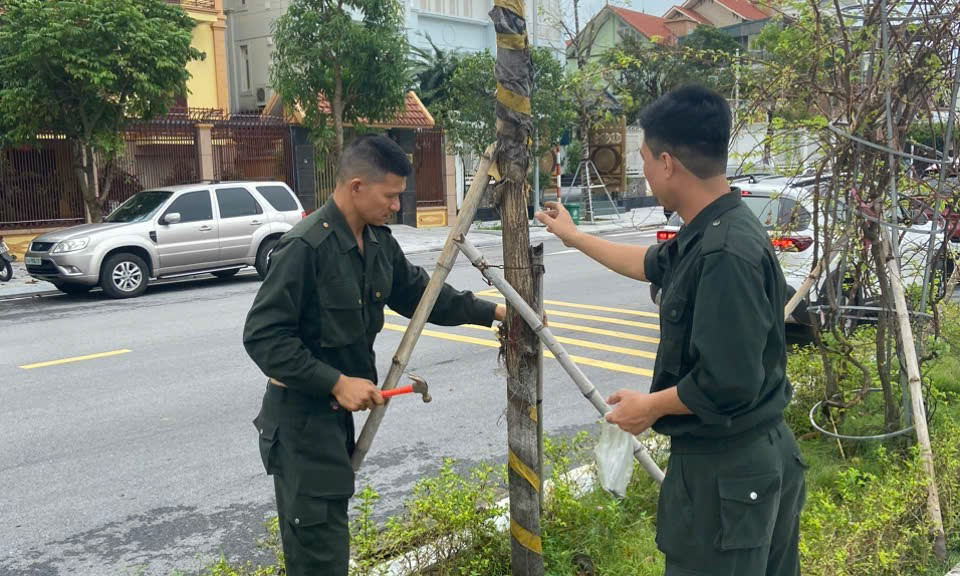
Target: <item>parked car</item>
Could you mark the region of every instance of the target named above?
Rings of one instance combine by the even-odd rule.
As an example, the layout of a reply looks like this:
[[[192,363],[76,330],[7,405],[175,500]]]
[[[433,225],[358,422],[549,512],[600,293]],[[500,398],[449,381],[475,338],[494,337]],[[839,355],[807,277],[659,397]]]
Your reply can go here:
[[[98,285],[111,298],[127,298],[141,295],[150,280],[210,273],[221,278],[233,276],[246,266],[254,266],[261,277],[265,275],[269,256],[277,240],[305,216],[302,206],[291,189],[281,182],[209,182],[151,189],[135,194],[100,222],[72,227],[42,235],[32,241],[24,258],[28,272],[32,277],[53,283],[59,290],[69,294],[85,293]]]
[[[745,204],[758,218],[763,226],[769,233],[788,286],[787,297],[791,298],[808,276],[813,266],[813,247],[816,237],[813,227],[813,190],[809,179],[766,178],[749,185],[742,184],[741,195]],[[901,211],[900,224],[909,228],[900,232],[901,270],[905,285],[921,284],[932,222],[911,222],[906,212]],[[671,240],[683,225],[679,215],[675,213],[656,234],[657,243],[662,243]],[[825,281],[840,281],[835,270],[822,275],[818,284],[811,292],[811,301],[816,304],[825,297]],[[787,322],[807,323],[806,306],[800,305]],[[865,297],[862,293],[848,304],[862,304]],[[653,300],[657,301],[659,295],[652,292]]]

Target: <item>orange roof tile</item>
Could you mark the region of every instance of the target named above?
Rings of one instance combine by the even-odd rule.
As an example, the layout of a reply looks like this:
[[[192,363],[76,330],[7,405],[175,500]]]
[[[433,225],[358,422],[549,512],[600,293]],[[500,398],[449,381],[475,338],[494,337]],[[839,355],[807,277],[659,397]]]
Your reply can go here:
[[[679,6],[673,6],[666,14],[665,18],[668,19],[669,14],[675,11],[684,16],[700,24],[712,25],[712,23],[705,17],[698,12],[692,9]]]
[[[725,7],[730,11],[747,20],[762,20],[770,17],[758,8],[754,3],[748,0],[714,0],[718,3]]]
[[[436,121],[413,91],[408,91],[405,97],[404,106],[392,120],[370,123],[362,119],[355,123],[377,128],[405,128],[409,129],[422,128],[433,128]],[[281,111],[279,94],[275,93],[264,109],[263,114],[277,115]],[[318,97],[319,107],[326,113],[330,113],[330,106],[323,97]],[[299,123],[303,118],[303,111],[298,109],[294,114],[293,120]],[[350,122],[345,126],[352,126]]]
[[[606,6],[611,10],[625,22],[636,30],[648,39],[659,38],[666,42],[671,42],[674,36],[670,30],[666,27],[664,18],[630,10],[620,7]]]

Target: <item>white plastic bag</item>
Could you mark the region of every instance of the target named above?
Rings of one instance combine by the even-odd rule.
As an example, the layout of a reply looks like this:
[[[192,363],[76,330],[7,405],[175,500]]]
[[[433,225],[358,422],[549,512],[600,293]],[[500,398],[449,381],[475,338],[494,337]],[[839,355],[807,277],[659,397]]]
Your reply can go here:
[[[634,460],[632,440],[632,436],[615,425],[601,421],[601,438],[595,449],[598,476],[602,487],[609,492],[620,498],[625,497],[627,488],[632,475]]]

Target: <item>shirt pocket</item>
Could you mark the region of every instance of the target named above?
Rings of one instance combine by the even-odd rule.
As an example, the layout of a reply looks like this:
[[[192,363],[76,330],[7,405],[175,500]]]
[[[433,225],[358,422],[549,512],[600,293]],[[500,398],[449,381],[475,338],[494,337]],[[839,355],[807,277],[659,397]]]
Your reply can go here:
[[[354,342],[363,336],[363,300],[357,284],[341,280],[322,283],[317,287],[318,302],[321,313],[320,339],[320,346],[324,348],[338,348],[346,346]]]
[[[681,376],[681,369],[683,361],[683,353],[687,343],[687,319],[690,312],[687,305],[687,298],[672,296],[664,300],[660,310],[661,322],[661,341],[659,349],[661,368],[665,371],[677,376]]]

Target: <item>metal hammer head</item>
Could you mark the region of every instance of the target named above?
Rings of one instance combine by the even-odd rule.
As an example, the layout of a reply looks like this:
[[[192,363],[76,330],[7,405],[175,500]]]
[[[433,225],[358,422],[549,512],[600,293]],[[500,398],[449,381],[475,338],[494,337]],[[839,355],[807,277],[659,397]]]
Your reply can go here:
[[[427,383],[425,379],[413,373],[407,373],[408,377],[412,380],[412,386],[413,392],[420,394],[422,397],[423,402],[431,402],[432,398],[429,393]]]

